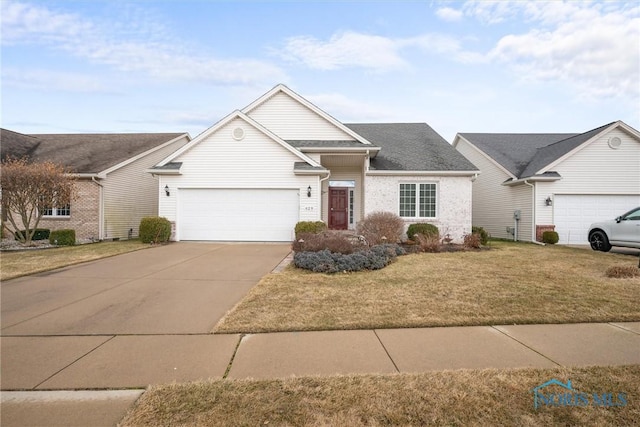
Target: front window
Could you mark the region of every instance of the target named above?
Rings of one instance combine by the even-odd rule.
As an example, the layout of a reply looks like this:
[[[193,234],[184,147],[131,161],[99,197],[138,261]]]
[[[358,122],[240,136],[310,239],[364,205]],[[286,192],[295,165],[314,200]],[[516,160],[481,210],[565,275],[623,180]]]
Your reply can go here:
[[[70,206],[68,203],[67,205],[57,208],[45,208],[43,216],[48,217],[69,217],[70,215]]]
[[[436,215],[436,183],[401,183],[399,189],[399,216],[407,218],[434,218]]]

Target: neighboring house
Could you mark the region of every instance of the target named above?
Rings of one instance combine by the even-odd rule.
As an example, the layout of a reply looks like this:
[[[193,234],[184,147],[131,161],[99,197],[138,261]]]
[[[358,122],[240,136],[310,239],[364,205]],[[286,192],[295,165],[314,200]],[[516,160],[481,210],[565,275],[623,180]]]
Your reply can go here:
[[[241,111],[235,111],[149,170],[151,174],[159,176],[161,193],[159,213],[174,223],[174,240],[261,241],[292,241],[297,221],[325,221],[330,229],[354,229],[358,221],[373,211],[388,211],[400,215],[407,223],[430,222],[458,241],[471,229],[471,180],[479,171],[426,124],[343,124],[285,86],[278,85]]]
[[[52,229],[75,229],[77,240],[97,240],[136,237],[141,217],[158,215],[158,181],[144,171],[191,140],[187,133],[107,134],[41,134],[27,135],[3,129],[0,134],[2,159],[9,157],[20,158],[26,156],[33,161],[50,161],[67,167],[76,179],[77,198],[70,205],[52,207],[45,214],[37,227]]]
[[[473,185],[473,225],[484,227],[493,237],[506,238],[528,241],[540,241],[544,230],[555,230],[563,244],[588,244],[588,228],[591,223],[606,219],[612,219],[640,205],[640,132],[619,120],[584,133],[574,134],[514,134],[458,133],[452,145],[482,171]],[[519,220],[514,219],[515,211],[519,212]]]

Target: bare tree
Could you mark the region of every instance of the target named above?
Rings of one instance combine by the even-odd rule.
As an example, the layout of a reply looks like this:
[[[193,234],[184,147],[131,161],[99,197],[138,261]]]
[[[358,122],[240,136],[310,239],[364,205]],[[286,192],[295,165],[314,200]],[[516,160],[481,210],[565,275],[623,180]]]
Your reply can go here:
[[[25,158],[17,159],[9,158],[2,161],[0,184],[3,215],[15,230],[11,230],[3,220],[3,227],[15,234],[22,243],[29,244],[43,215],[47,209],[66,206],[74,199],[75,191],[75,183],[68,170],[64,167],[51,162],[30,162]],[[22,228],[18,226],[17,218],[21,220]],[[24,235],[15,231],[25,230]]]

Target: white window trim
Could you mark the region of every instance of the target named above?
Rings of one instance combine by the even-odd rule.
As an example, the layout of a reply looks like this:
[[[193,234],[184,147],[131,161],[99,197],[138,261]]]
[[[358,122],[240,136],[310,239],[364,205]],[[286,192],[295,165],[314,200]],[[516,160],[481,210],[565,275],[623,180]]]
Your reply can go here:
[[[63,208],[52,208],[52,214],[50,215],[45,214],[44,213],[43,218],[70,218],[70,213],[67,215],[59,215],[58,212],[60,210],[67,210]],[[69,205],[69,212],[71,211],[71,207]]]
[[[397,183],[397,198],[396,207],[398,216],[405,220],[434,220],[438,218],[439,206],[439,187],[438,182],[428,181],[401,181]],[[435,216],[431,217],[427,217],[419,216],[419,199],[420,195],[419,186],[421,184],[433,184],[435,187]],[[416,185],[416,189],[415,210],[417,216],[410,217],[408,216],[400,216],[400,184],[412,184]]]

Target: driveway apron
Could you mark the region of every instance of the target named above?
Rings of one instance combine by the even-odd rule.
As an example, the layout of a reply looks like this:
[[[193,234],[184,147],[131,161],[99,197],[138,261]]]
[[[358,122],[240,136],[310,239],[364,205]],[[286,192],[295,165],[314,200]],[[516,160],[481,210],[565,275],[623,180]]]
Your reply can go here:
[[[291,251],[288,244],[243,244],[189,243],[179,242],[1,283],[2,361],[2,390],[61,389],[83,387],[138,387],[160,382],[197,380],[206,377],[222,377],[227,366],[214,360],[230,360],[240,336],[230,335],[217,336],[210,333],[220,318],[237,303],[262,276],[272,270]],[[202,367],[208,362],[196,348],[204,348],[211,357],[210,369],[190,369],[189,363]]]

